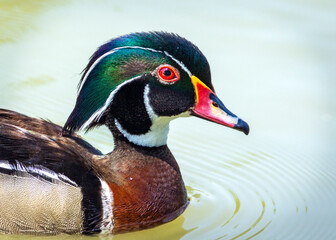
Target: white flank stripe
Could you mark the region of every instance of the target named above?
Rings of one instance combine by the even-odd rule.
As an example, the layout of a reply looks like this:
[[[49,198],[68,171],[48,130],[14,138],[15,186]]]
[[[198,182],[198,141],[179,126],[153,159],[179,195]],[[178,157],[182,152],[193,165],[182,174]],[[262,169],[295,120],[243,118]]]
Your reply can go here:
[[[105,234],[110,233],[112,233],[113,227],[113,213],[112,209],[113,197],[112,193],[107,183],[103,180],[99,178],[99,179],[101,183],[102,190],[101,195],[103,210],[103,217],[101,225],[101,233]]]
[[[78,186],[76,183],[63,174],[57,173],[49,169],[42,166],[26,166],[21,163],[17,161],[16,164],[17,165],[11,164],[7,161],[0,161],[0,168],[21,172],[24,172],[30,174],[34,173],[42,177],[44,177],[52,179],[56,181],[60,181],[65,183],[69,183],[74,186]]]
[[[11,170],[13,169],[9,163],[8,161],[0,161],[0,168]]]

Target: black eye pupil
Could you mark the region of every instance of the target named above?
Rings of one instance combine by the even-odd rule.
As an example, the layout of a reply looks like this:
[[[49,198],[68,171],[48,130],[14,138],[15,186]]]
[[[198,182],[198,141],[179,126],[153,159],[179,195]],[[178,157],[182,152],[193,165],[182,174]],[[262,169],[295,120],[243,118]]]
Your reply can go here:
[[[178,81],[180,78],[178,71],[173,67],[168,65],[169,66],[165,65],[167,66],[162,66],[158,68],[157,75],[158,78],[162,81],[169,84]]]
[[[164,75],[167,77],[171,76],[172,74],[170,70],[169,69],[165,69],[163,72],[163,76]]]

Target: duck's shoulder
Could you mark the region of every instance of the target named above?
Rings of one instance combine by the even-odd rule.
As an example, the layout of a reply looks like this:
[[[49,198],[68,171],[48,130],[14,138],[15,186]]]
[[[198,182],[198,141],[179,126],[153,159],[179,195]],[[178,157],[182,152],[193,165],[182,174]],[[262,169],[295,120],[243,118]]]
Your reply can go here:
[[[40,142],[42,144],[49,140],[59,144],[59,146],[66,147],[67,145],[85,149],[91,153],[97,155],[101,155],[102,153],[87,142],[85,141],[79,136],[75,134],[63,137],[62,134],[62,127],[50,121],[36,118],[32,117],[13,111],[5,109],[0,109],[0,123],[1,135],[6,134],[18,139],[21,138],[30,138]]]
[[[77,135],[71,136],[61,136],[61,126],[48,121],[31,117],[12,111],[0,109],[0,160],[9,162],[11,164],[18,162],[25,165],[38,165],[49,169],[57,173],[60,172],[70,176],[78,176],[71,171],[81,171],[85,172],[89,170],[89,162],[95,155],[101,155],[100,151],[96,149]]]
[[[0,124],[3,125],[5,124],[15,126],[22,129],[33,132],[49,136],[56,136],[60,134],[62,128],[60,126],[49,121],[28,116],[17,112],[5,109],[0,109]]]

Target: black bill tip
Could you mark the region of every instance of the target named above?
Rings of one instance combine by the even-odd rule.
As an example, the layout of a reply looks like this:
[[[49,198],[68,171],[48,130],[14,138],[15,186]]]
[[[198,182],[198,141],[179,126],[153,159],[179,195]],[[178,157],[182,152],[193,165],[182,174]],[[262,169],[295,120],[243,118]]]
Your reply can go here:
[[[243,132],[247,135],[249,134],[250,129],[248,124],[244,121],[240,119],[239,119],[237,124],[235,124],[234,129],[236,129]]]

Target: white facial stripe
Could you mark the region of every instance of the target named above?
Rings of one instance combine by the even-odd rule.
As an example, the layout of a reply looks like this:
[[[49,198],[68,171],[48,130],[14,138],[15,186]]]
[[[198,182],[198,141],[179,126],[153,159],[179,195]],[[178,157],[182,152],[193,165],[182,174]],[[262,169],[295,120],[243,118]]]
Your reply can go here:
[[[101,56],[91,65],[89,70],[87,71],[79,88],[79,91],[77,92],[80,92],[87,78],[91,72],[100,61],[107,56],[112,54],[117,51],[118,51],[117,47],[116,49],[114,49],[106,53]]]
[[[146,48],[138,46],[125,46],[123,47],[119,47],[107,52],[101,56],[94,62],[86,73],[80,86],[78,92],[80,92],[87,78],[91,72],[100,61],[107,56],[112,54],[122,49],[140,49],[154,52],[159,53],[163,53],[174,61],[190,76],[192,75],[188,68],[180,61],[175,58],[167,52],[165,51],[156,50],[151,48]]]
[[[79,91],[80,92],[86,80],[90,73],[94,68],[101,60],[107,56],[112,54],[122,49],[139,49],[146,50],[159,53],[163,53],[174,61],[185,71],[186,71],[189,76],[191,76],[191,73],[182,62],[176,59],[168,53],[165,51],[163,52],[158,50],[136,46],[126,46],[122,47],[116,48],[104,54],[95,61],[85,75],[83,80],[80,86]],[[87,128],[92,122],[100,119],[106,109],[113,100],[114,95],[115,95],[120,88],[131,81],[138,79],[141,76],[136,77],[128,80],[117,86],[117,88],[113,90],[106,101],[104,105],[91,115],[89,119],[80,127],[80,130],[83,130]]]
[[[185,65],[180,61],[175,58],[167,52],[165,51],[156,50],[151,48],[146,48],[138,46],[126,46],[122,47],[119,47],[107,52],[101,56],[93,63],[88,71],[87,71],[79,88],[79,93],[85,83],[87,78],[91,72],[102,59],[122,49],[140,49],[164,54],[170,58],[174,61],[191,77],[191,73]],[[118,92],[121,87],[130,82],[139,78],[141,76],[137,76],[128,80],[117,86],[117,88],[112,91],[109,96],[104,105],[91,115],[89,119],[80,127],[80,131],[85,129],[94,121],[96,121],[100,119],[106,109],[113,100],[114,95]]]
[[[98,120],[100,119],[106,109],[113,100],[114,97],[117,92],[125,85],[131,82],[140,78],[142,76],[138,76],[127,80],[119,85],[111,92],[104,105],[91,115],[91,116],[80,128],[80,130],[82,130],[88,127],[93,121]]]
[[[101,195],[103,210],[103,217],[100,229],[101,229],[101,233],[112,233],[113,227],[113,213],[112,209],[113,197],[111,190],[108,185],[105,181],[99,178],[99,179],[101,183],[101,189],[102,187]]]
[[[175,58],[171,55],[165,51],[164,52],[165,54],[173,60],[179,65],[180,65],[181,68],[185,71],[186,71],[186,72],[189,76],[190,78],[192,75],[188,68],[180,61]]]
[[[153,120],[157,119],[158,117],[155,113],[151,105],[150,104],[149,94],[150,90],[149,85],[147,84],[144,89],[144,95],[143,95],[145,107],[148,115],[149,117],[152,121],[153,123]]]

